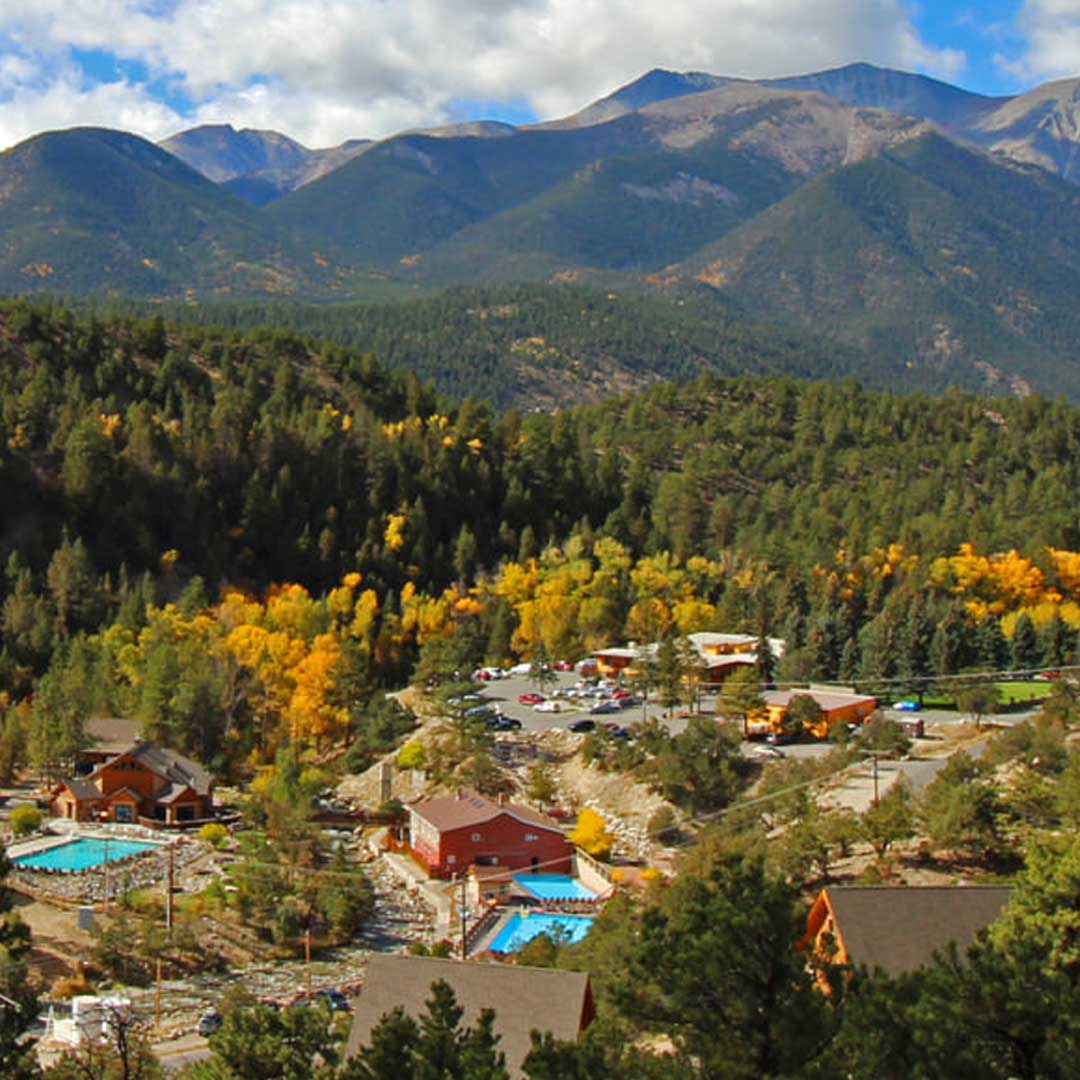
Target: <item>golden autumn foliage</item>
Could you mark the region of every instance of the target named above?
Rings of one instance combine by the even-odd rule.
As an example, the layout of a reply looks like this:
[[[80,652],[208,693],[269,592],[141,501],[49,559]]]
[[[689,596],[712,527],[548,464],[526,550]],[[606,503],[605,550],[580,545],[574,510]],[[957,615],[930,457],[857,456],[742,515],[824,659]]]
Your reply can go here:
[[[578,814],[575,826],[567,835],[569,841],[595,858],[604,859],[609,857],[614,845],[614,836],[607,831],[604,818],[597,811],[587,807]]]
[[[402,514],[394,514],[389,516],[386,528],[384,532],[384,542],[391,551],[399,551],[404,544],[404,531],[407,520],[406,516]]]

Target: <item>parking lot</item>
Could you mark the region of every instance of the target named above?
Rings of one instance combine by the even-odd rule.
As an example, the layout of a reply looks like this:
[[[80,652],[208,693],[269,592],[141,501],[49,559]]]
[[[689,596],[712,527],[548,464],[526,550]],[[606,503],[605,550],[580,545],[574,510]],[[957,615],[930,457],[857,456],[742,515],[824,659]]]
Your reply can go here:
[[[496,705],[502,714],[519,720],[525,730],[538,731],[567,728],[572,721],[589,716],[589,709],[598,700],[593,698],[583,699],[559,698],[560,712],[537,712],[532,705],[519,703],[520,694],[538,693],[549,699],[557,688],[565,690],[580,684],[580,676],[575,672],[553,672],[557,680],[540,689],[535,681],[526,676],[513,676],[484,683],[480,693],[482,701]],[[626,725],[640,721],[646,715],[663,716],[663,710],[651,705],[646,709],[639,705],[633,708],[594,717],[599,722],[611,722]],[[672,722],[672,731],[680,730],[686,724],[684,720]]]

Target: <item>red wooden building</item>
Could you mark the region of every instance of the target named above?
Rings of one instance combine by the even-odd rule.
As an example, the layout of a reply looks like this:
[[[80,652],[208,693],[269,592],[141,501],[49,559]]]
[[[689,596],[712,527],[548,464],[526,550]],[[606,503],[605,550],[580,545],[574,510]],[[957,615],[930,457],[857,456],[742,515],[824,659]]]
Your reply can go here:
[[[409,807],[409,843],[413,852],[428,868],[433,877],[444,878],[463,873],[471,866],[503,867],[513,870],[534,868],[550,873],[570,873],[572,848],[556,821],[527,807],[489,799],[471,790],[460,790],[456,795],[424,801]]]

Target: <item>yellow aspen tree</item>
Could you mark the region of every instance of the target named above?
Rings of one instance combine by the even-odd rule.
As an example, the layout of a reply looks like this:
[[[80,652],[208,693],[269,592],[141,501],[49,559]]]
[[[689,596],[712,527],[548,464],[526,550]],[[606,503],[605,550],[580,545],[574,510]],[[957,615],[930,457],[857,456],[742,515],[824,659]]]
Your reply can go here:
[[[567,837],[570,842],[595,858],[604,860],[609,857],[614,845],[614,836],[607,831],[605,821],[601,814],[595,810],[587,807],[578,814],[574,828],[569,832]]]

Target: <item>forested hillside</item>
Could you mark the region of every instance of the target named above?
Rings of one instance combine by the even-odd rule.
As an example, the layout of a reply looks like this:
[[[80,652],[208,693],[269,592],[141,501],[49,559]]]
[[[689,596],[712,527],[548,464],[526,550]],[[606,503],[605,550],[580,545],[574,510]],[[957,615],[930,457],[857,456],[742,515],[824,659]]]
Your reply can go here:
[[[488,400],[498,409],[515,407],[522,411],[595,402],[663,380],[685,381],[706,370],[722,375],[785,374],[801,378],[858,376],[868,387],[943,390],[949,382],[926,371],[914,371],[886,352],[862,352],[807,332],[786,330],[756,319],[704,288],[671,298],[644,293],[622,281],[605,289],[567,284],[455,289],[410,301],[386,304],[310,305],[257,302],[202,305],[113,303],[106,309],[141,316],[156,312],[175,322],[247,330],[274,326],[315,341],[319,339],[374,352],[388,368],[412,371],[447,395]],[[971,372],[968,385],[977,389],[983,377]]]
[[[953,391],[940,398],[870,392],[857,385],[709,376],[555,414],[493,414],[479,403],[445,401],[411,375],[388,372],[374,356],[326,343],[315,350],[282,330],[236,334],[146,320],[80,318],[61,308],[12,303],[0,307],[0,475],[5,491],[0,679],[15,702],[48,670],[35,708],[79,714],[144,709],[193,737],[210,715],[228,716],[239,687],[262,687],[265,716],[245,733],[245,748],[271,747],[281,732],[348,739],[352,713],[378,685],[399,684],[419,659],[430,667],[533,654],[572,655],[607,643],[713,629],[779,633],[788,638],[790,678],[913,679],[974,666],[1061,662],[1080,623],[1080,528],[1075,510],[1080,411],[1045,399],[988,399]],[[153,685],[157,704],[137,704]]]

